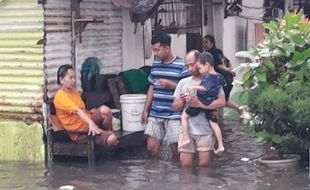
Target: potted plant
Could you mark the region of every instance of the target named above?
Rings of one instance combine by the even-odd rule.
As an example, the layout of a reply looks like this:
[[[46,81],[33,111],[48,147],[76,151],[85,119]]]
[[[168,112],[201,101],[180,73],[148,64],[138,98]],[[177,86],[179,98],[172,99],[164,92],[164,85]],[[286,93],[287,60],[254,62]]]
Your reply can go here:
[[[246,52],[238,52],[236,56],[246,57],[257,61],[257,63],[242,65],[247,68],[243,76],[242,85],[247,96],[247,105],[252,116],[252,120],[246,128],[246,132],[254,132],[259,141],[264,141],[276,149],[278,154],[277,158],[283,159],[291,156],[290,154],[297,154],[306,160],[309,156],[310,140],[310,48],[310,21],[301,13],[292,12],[294,13],[286,13],[283,19],[279,21],[272,21],[263,25],[268,32],[263,42],[251,50]],[[268,159],[273,161],[274,157],[261,158],[260,160]]]

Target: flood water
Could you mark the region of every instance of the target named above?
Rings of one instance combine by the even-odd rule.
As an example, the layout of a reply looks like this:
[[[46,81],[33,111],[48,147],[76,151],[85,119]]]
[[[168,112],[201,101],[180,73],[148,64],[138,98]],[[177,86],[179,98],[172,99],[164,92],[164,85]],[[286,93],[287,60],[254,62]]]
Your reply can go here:
[[[202,169],[195,168],[188,170],[180,169],[178,162],[165,159],[165,150],[162,159],[153,159],[146,157],[145,150],[140,149],[117,152],[100,159],[96,164],[95,168],[89,168],[86,161],[66,161],[56,162],[51,169],[45,168],[44,163],[16,162],[0,162],[0,190],[53,190],[65,185],[73,185],[79,190],[96,190],[100,189],[109,190],[127,190],[131,189],[144,190],[175,190],[179,189],[184,190],[196,189],[211,190],[215,189],[234,190],[263,190],[267,189],[278,190],[310,190],[309,169],[307,165],[300,166],[299,168],[287,170],[271,170],[257,164],[256,158],[262,153],[263,147],[255,142],[254,138],[250,137],[244,133],[243,128],[238,120],[225,120],[226,125],[223,128],[226,148],[226,152],[221,156],[213,156],[212,161],[208,168]],[[249,161],[241,161],[241,158],[249,158]]]

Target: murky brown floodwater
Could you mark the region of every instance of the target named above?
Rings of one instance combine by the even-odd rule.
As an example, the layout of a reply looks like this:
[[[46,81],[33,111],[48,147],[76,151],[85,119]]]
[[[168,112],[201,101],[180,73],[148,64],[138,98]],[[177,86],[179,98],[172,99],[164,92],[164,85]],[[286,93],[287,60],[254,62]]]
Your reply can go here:
[[[277,171],[271,170],[257,165],[255,158],[262,153],[262,146],[257,144],[254,139],[245,134],[238,121],[230,120],[225,120],[229,125],[224,126],[226,151],[224,155],[220,157],[213,157],[212,162],[208,168],[200,170],[196,168],[189,170],[181,170],[178,163],[163,159],[157,160],[146,158],[144,150],[134,150],[123,152],[119,152],[101,159],[96,165],[96,168],[88,168],[87,162],[83,161],[57,162],[51,170],[46,169],[43,163],[15,162],[0,162],[0,190],[54,190],[63,185],[73,185],[80,190],[96,190],[100,189],[109,190],[125,190],[129,189],[148,190],[175,190],[179,189],[184,190],[198,189],[209,190],[217,189],[232,190],[263,190],[267,189],[276,190],[310,190],[309,168],[304,166],[296,169]],[[241,161],[241,158],[250,158],[250,161],[246,162]]]

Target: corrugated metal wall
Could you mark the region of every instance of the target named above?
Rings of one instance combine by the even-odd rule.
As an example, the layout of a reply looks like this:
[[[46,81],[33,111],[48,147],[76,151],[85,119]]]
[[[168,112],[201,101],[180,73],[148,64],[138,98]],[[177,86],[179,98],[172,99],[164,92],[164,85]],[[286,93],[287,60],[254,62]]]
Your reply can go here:
[[[47,0],[44,6],[44,21],[45,25],[44,28],[45,32],[46,44],[44,50],[46,79],[47,81],[47,94],[49,98],[53,97],[55,93],[58,88],[56,81],[56,75],[58,67],[63,64],[72,64],[72,45],[71,22],[71,0]]]
[[[99,18],[108,16],[110,18],[102,23],[89,23],[86,28],[82,35],[82,43],[77,42],[76,53],[77,51],[77,59],[76,61],[79,69],[87,57],[97,57],[101,60],[102,64],[102,68],[101,73],[119,73],[122,69],[122,11],[118,9],[113,5],[111,0],[83,0],[80,5],[81,9],[80,13],[82,18]]]
[[[80,5],[80,13],[82,18],[96,18],[109,17],[109,19],[104,22],[92,23],[88,23],[85,30],[82,34],[82,43],[80,43],[78,38],[76,38],[76,45],[75,49],[76,53],[76,60],[77,70],[80,71],[83,62],[89,57],[98,57],[102,63],[102,68],[101,73],[119,73],[122,69],[122,11],[114,7],[111,0],[83,0]],[[73,64],[72,61],[72,48],[74,48],[72,41],[71,14],[71,0],[47,0],[44,6],[45,10],[44,17],[46,37],[45,56],[45,61],[47,80],[47,93],[49,98],[53,97],[58,87],[56,83],[56,73],[59,66],[63,64]],[[77,72],[78,79],[77,84],[78,88],[81,89],[80,72]]]
[[[0,120],[9,119],[29,121],[38,121],[42,120],[41,107],[42,109],[43,97],[44,76],[43,67],[43,49],[42,45],[37,45],[38,41],[43,38],[43,10],[42,5],[39,5],[37,0],[25,0],[21,1],[13,0],[6,0],[4,1],[0,1]]]

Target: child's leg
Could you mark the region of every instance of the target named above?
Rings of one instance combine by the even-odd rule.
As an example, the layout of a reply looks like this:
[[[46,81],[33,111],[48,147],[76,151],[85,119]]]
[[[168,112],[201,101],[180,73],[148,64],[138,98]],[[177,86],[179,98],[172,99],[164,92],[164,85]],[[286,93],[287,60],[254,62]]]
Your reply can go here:
[[[209,120],[211,127],[213,130],[214,131],[218,146],[216,150],[215,151],[214,150],[215,154],[219,154],[223,152],[224,152],[225,149],[223,143],[222,135],[221,130],[218,124],[217,123],[210,120]]]
[[[183,113],[181,117],[182,134],[183,138],[182,139],[182,143],[178,146],[181,147],[189,143],[190,142],[189,131],[189,126],[188,121],[189,117],[197,116],[200,113],[201,109],[199,108],[188,107]]]
[[[178,146],[181,147],[189,143],[190,141],[188,126],[188,120],[190,116],[185,112],[184,111],[181,117],[181,122],[182,130],[181,128],[182,132],[181,130],[182,134],[182,143]]]

